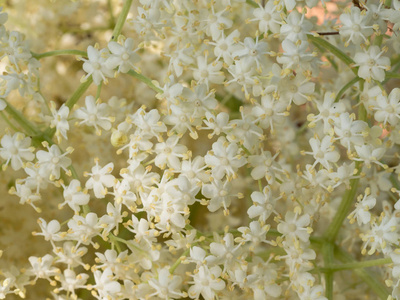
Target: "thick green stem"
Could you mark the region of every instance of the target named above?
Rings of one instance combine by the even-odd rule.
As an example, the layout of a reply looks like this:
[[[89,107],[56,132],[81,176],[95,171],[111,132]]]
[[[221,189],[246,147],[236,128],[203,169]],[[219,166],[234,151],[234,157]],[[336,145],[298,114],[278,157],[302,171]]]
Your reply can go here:
[[[397,78],[395,79],[400,79],[400,73],[388,72],[386,72],[386,79]]]
[[[246,3],[256,8],[260,7],[259,6],[255,1],[251,0],[246,0]]]
[[[360,77],[356,77],[354,78],[349,82],[340,90],[335,99],[335,102],[338,102],[343,95],[346,91],[348,89],[356,83],[361,79]]]
[[[13,125],[9,119],[4,113],[5,112],[1,111],[0,114],[5,121],[13,130],[17,132],[18,130],[19,132],[19,129]]]
[[[23,115],[8,102],[4,99],[7,105],[5,109],[4,109],[11,117],[15,119],[20,126],[25,130],[26,134],[34,136],[36,136],[39,132],[31,122],[26,119]]]
[[[308,38],[313,44],[319,48],[321,47],[325,49],[334,55],[351,68],[351,69],[355,75],[357,75],[358,69],[353,66],[355,64],[354,60],[347,55],[342,51],[324,39],[319,37],[314,36],[310,34],[309,33]]]
[[[115,25],[115,20],[113,10],[113,5],[111,0],[108,0],[107,3],[108,8],[109,12],[110,19],[109,20],[110,28],[114,27]]]
[[[123,5],[122,11],[117,20],[117,22],[114,28],[112,35],[111,41],[115,41],[121,33],[123,26],[125,22],[131,6],[133,0],[125,0],[124,7]]]
[[[333,298],[333,290],[334,272],[328,270],[325,274],[325,294],[328,300],[332,300]],[[333,264],[333,257],[334,247],[333,243],[327,243],[323,244],[322,250],[324,261],[324,266],[328,266]]]
[[[370,287],[379,298],[383,300],[387,300],[389,295],[389,293],[384,285],[380,282],[375,279],[379,276],[374,276],[362,268],[356,268],[351,270]],[[335,250],[335,254],[337,255],[337,258],[343,262],[348,263],[354,263],[354,259],[351,256],[351,255],[341,249],[337,247]]]
[[[369,260],[358,262],[352,262],[341,264],[332,265],[328,265],[321,269],[322,272],[328,271],[335,272],[345,270],[349,270],[361,268],[367,268],[375,266],[380,266],[385,265],[393,263],[392,262],[391,258],[380,258],[382,259]]]
[[[345,218],[347,217],[349,208],[351,207],[354,198],[358,188],[359,178],[355,178],[350,181],[350,189],[345,192],[343,196],[342,200],[338,208],[335,216],[325,233],[325,237],[328,242],[333,243],[335,240],[338,234],[342,224]],[[361,162],[357,161],[355,166],[358,170],[361,166]],[[358,173],[361,171],[359,169]]]
[[[62,50],[57,50],[41,53],[37,53],[31,52],[32,56],[37,59],[39,60],[39,59],[47,57],[65,55],[73,55],[87,57],[87,53],[85,51],[70,49],[60,49]]]
[[[156,92],[158,93],[162,93],[163,91],[163,90],[155,85],[150,78],[147,77],[134,71],[135,70],[130,70],[127,74],[131,75],[131,76],[136,78],[141,81],[145,83],[145,84]]]
[[[177,260],[170,268],[169,272],[171,273],[169,274],[173,274],[177,267],[181,264],[182,260],[182,258],[187,256],[190,252],[190,248],[188,248]]]

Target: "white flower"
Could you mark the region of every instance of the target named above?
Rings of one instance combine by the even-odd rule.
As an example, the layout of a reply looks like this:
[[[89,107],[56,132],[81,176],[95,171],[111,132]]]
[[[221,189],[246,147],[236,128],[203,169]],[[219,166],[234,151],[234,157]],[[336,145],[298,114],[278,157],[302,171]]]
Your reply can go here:
[[[369,223],[371,219],[371,213],[368,211],[371,209],[375,206],[376,202],[376,198],[374,197],[370,194],[370,189],[367,188],[364,197],[360,197],[355,205],[355,209],[349,214],[348,219],[350,219],[350,223],[353,223],[357,220],[358,225],[365,224]]]
[[[284,172],[279,168],[279,164],[275,160],[279,153],[279,152],[272,156],[271,152],[267,151],[263,151],[260,155],[253,155],[248,157],[249,163],[255,168],[251,171],[251,175],[254,180],[258,180],[265,177],[267,181],[271,184],[275,182],[275,171]]]
[[[6,102],[2,99],[0,99],[0,111],[3,111],[6,107],[7,106]]]
[[[362,42],[368,43],[367,37],[373,34],[373,27],[370,25],[371,15],[369,12],[361,11],[357,6],[353,6],[349,13],[345,13],[341,14],[339,18],[342,23],[342,27],[339,29],[339,33],[345,40],[345,46],[348,46],[351,41],[355,44],[359,44]]]
[[[95,243],[92,239],[95,236],[99,235],[102,228],[100,226],[98,217],[95,213],[91,212],[84,217],[79,215],[74,215],[68,222],[68,238],[74,240],[78,241],[76,247],[79,247],[80,243],[86,245],[91,244],[96,247],[97,247]]]
[[[310,138],[309,142],[313,152],[305,152],[306,154],[310,154],[314,156],[315,160],[313,166],[314,168],[318,162],[327,169],[329,170],[331,167],[330,163],[334,163],[338,161],[340,157],[339,152],[335,150],[331,136],[325,136],[321,141],[316,138]]]
[[[40,212],[41,210],[35,206],[35,202],[39,201],[41,198],[40,194],[36,193],[33,192],[30,187],[25,184],[20,184],[16,183],[15,188],[11,188],[9,193],[18,196],[20,199],[19,203],[22,204],[28,203],[30,205],[37,211]]]
[[[270,225],[264,225],[259,221],[251,221],[248,227],[240,227],[239,226],[238,231],[242,233],[240,240],[242,243],[245,242],[249,242],[251,245],[252,249],[253,249],[261,243],[269,243],[266,239],[266,235],[270,228]]]
[[[353,148],[354,144],[359,146],[364,144],[364,135],[368,126],[366,122],[359,120],[354,121],[355,116],[346,112],[341,114],[338,118],[335,118],[334,127],[334,131],[340,140],[341,144],[349,150]]]
[[[236,171],[241,167],[246,164],[246,158],[241,155],[241,152],[236,144],[227,142],[224,137],[220,137],[217,141],[213,143],[212,148],[213,150],[208,152],[205,157],[205,161],[207,165],[211,168],[212,175],[215,179],[220,180],[226,175],[228,180],[232,179],[237,177]]]
[[[307,39],[307,34],[309,34],[313,26],[313,24],[305,18],[305,13],[300,14],[297,10],[292,10],[294,11],[290,12],[286,19],[286,24],[283,24],[280,29],[280,33],[283,38],[290,40],[295,43],[299,40],[306,41]]]
[[[188,149],[185,145],[178,144],[180,138],[176,135],[169,137],[166,142],[156,144],[154,151],[158,154],[155,158],[155,165],[160,168],[164,169],[166,165],[170,168],[177,170],[181,169],[180,168],[180,158],[186,157]]]
[[[74,242],[69,241],[65,242],[64,241],[62,248],[60,247],[54,248],[53,251],[57,256],[58,257],[57,262],[66,264],[70,269],[73,268],[80,266],[80,265],[87,269],[88,269],[88,265],[86,265],[82,262],[82,258],[88,251],[89,250],[85,247],[76,247]]]
[[[248,208],[247,213],[249,218],[253,219],[257,217],[263,223],[265,223],[272,213],[277,213],[275,210],[276,201],[280,198],[273,198],[271,190],[266,187],[263,191],[263,193],[255,191],[251,195],[251,199],[254,204]]]
[[[214,49],[214,55],[217,57],[216,60],[223,58],[223,60],[227,65],[231,65],[234,61],[234,57],[233,53],[239,48],[238,41],[240,36],[240,32],[237,29],[232,32],[226,37],[225,36],[224,32],[222,32],[222,36],[214,43],[215,42],[210,42],[211,45],[215,46]]]
[[[332,122],[338,113],[342,113],[345,111],[345,107],[341,102],[335,103],[335,94],[328,92],[326,92],[323,101],[316,101],[316,105],[319,112],[320,113],[316,115],[312,114],[307,115],[307,120],[311,122],[309,127],[314,128],[318,121],[322,120],[324,125],[323,130],[324,133],[330,133],[332,126]]]
[[[375,111],[374,117],[376,121],[381,122],[385,125],[388,123],[393,126],[397,125],[400,118],[400,88],[394,88],[390,93],[388,97],[384,95],[380,94],[376,97],[376,105],[372,106]]]
[[[222,239],[216,242],[212,242],[210,245],[210,251],[211,255],[207,257],[207,262],[211,264],[223,264],[224,268],[223,269],[224,274],[228,269],[234,269],[238,266],[242,264],[243,262],[241,255],[243,251],[241,244],[235,244],[234,238],[231,233],[226,233]]]
[[[55,134],[57,138],[59,144],[61,140],[60,134],[65,139],[67,140],[67,131],[70,129],[69,124],[67,119],[70,111],[68,107],[64,104],[57,110],[54,102],[51,102],[50,108],[51,110],[52,115],[52,119],[50,125],[51,128],[56,128],[56,130]]]
[[[229,29],[233,24],[233,20],[229,19],[226,15],[228,9],[224,9],[218,12],[214,12],[214,5],[211,6],[211,11],[209,11],[207,15],[207,19],[203,20],[204,24],[205,24],[204,29],[207,35],[211,36],[214,41],[218,40],[218,39],[221,35],[223,33],[224,29]]]
[[[282,235],[292,239],[299,239],[304,242],[308,242],[309,238],[311,232],[307,226],[310,224],[310,215],[306,214],[299,216],[298,214],[291,211],[287,211],[285,215],[285,221],[282,221],[278,224],[277,229]]]
[[[158,278],[152,278],[149,280],[149,284],[152,288],[156,290],[155,292],[149,295],[149,297],[156,296],[163,299],[177,299],[185,296],[185,294],[180,291],[182,284],[182,277],[170,274],[169,268],[165,267],[158,271]]]
[[[145,111],[145,107],[140,107],[132,117],[132,123],[134,124],[141,130],[140,135],[146,138],[157,137],[160,142],[161,140],[161,133],[166,132],[167,128],[165,124],[160,121],[160,115],[157,109],[153,109],[148,112]]]
[[[60,272],[57,268],[53,267],[52,266],[54,259],[53,255],[47,254],[45,256],[41,257],[30,256],[29,261],[33,269],[29,269],[28,272],[29,273],[35,276],[36,276],[34,280],[35,281],[39,278],[46,279],[50,281],[50,277],[56,275]]]
[[[246,37],[242,45],[241,49],[234,52],[233,55],[236,59],[238,58],[244,61],[244,63],[250,66],[256,65],[257,69],[261,72],[262,66],[266,66],[267,60],[268,48],[268,44],[265,42],[260,42],[257,36],[255,41],[254,38]]]
[[[219,278],[222,272],[221,268],[217,266],[210,268],[206,266],[200,266],[197,273],[192,275],[194,280],[188,291],[189,297],[198,299],[200,295],[206,300],[210,300],[215,299],[215,293],[224,289],[226,285],[224,281],[220,278]]]
[[[219,135],[223,132],[227,132],[232,127],[228,126],[229,119],[229,115],[225,112],[221,112],[216,116],[210,112],[206,112],[206,119],[203,120],[207,127],[203,127],[200,129],[207,129],[212,130],[214,131],[207,136],[211,138],[215,135]]]
[[[32,161],[35,157],[34,153],[33,155],[34,148],[30,147],[31,143],[31,137],[25,137],[25,135],[18,132],[11,136],[7,134],[2,137],[1,141],[0,156],[6,160],[2,167],[4,171],[6,167],[11,161],[11,166],[13,170],[17,170],[21,169],[24,165],[24,161]]]
[[[49,148],[47,143],[45,145],[48,151],[40,150],[36,153],[37,160],[40,166],[39,172],[43,177],[47,177],[51,180],[58,179],[60,178],[60,170],[63,169],[69,175],[70,171],[66,169],[71,165],[71,159],[65,156],[71,153],[73,149],[68,149],[68,151],[62,154],[60,149],[57,145],[53,145]]]
[[[278,33],[280,29],[281,19],[281,14],[277,7],[273,1],[267,1],[264,7],[259,4],[260,7],[255,9],[253,12],[255,19],[252,19],[252,21],[258,21],[258,27],[261,33],[268,33],[269,29],[273,33]]]
[[[69,269],[65,269],[63,273],[60,277],[59,280],[61,284],[61,288],[58,288],[57,291],[65,290],[66,292],[71,293],[74,298],[77,298],[76,293],[77,288],[78,289],[86,288],[85,284],[88,278],[89,278],[89,274],[81,273],[77,275],[74,271]]]
[[[90,176],[89,180],[86,182],[85,187],[88,189],[93,189],[96,198],[104,198],[107,193],[108,193],[107,188],[114,186],[115,182],[115,177],[109,173],[113,172],[114,165],[112,162],[103,167],[100,167],[97,158],[95,161],[96,165],[92,168],[91,173],[85,173],[84,176]]]
[[[397,247],[397,244],[400,237],[398,229],[399,225],[398,218],[393,214],[385,214],[380,218],[375,219],[371,226],[371,229],[366,233],[360,235],[364,243],[362,251],[362,255],[363,254],[367,253],[367,248],[369,247],[368,255],[372,255],[377,251],[386,254],[392,252],[393,247]]]
[[[107,268],[102,272],[97,269],[94,273],[94,278],[96,283],[93,287],[96,289],[99,294],[96,298],[99,299],[116,298],[117,293],[119,293],[121,289],[121,287],[120,283],[116,280],[114,280],[113,272],[110,268]]]
[[[137,69],[135,65],[140,59],[139,55],[135,53],[138,49],[134,50],[134,40],[131,38],[127,38],[124,42],[122,39],[119,43],[112,41],[108,43],[108,48],[112,54],[106,59],[105,66],[109,69],[114,69],[118,66],[118,72],[127,73],[131,69]]]
[[[202,187],[202,194],[206,197],[210,199],[210,201],[207,207],[210,212],[216,212],[219,208],[223,207],[226,212],[232,201],[235,197],[238,197],[238,195],[232,193],[232,185],[230,181],[226,180],[224,181],[215,179],[209,184],[204,184]]]
[[[80,206],[85,205],[87,205],[90,199],[90,195],[89,194],[88,195],[86,190],[82,191],[81,185],[79,181],[80,180],[74,179],[69,183],[68,187],[63,185],[64,190],[63,192],[64,202],[60,204],[59,205],[59,209],[60,208],[67,204],[76,213],[78,213],[80,209]]]
[[[106,84],[108,82],[106,77],[114,77],[114,73],[113,69],[109,67],[106,63],[107,58],[109,57],[109,53],[107,49],[99,50],[90,45],[87,50],[88,59],[80,58],[84,62],[83,67],[84,71],[88,73],[87,75],[82,78],[82,81],[86,81],[89,76],[92,76],[93,81],[96,85],[100,85],[103,80]]]
[[[385,71],[389,70],[391,65],[389,57],[382,57],[382,54],[385,53],[385,49],[381,51],[378,46],[370,46],[368,51],[361,52],[357,52],[354,57],[355,66],[359,66],[358,72],[358,76],[369,81],[372,79],[382,82],[385,78]]]
[[[258,126],[256,125],[257,121],[253,114],[249,113],[245,115],[242,109],[241,111],[241,119],[237,119],[230,121],[229,125],[233,128],[227,136],[227,139],[231,142],[235,142],[239,141],[240,144],[244,146],[248,150],[250,150],[257,146],[259,141],[263,140],[265,137],[263,134],[263,130]]]
[[[193,76],[196,81],[200,84],[205,83],[208,89],[210,83],[218,84],[222,84],[225,78],[224,74],[221,70],[223,63],[220,61],[215,61],[207,65],[207,58],[208,58],[207,54],[204,56],[197,56],[197,69],[193,69]]]
[[[101,130],[99,127],[107,131],[111,129],[111,123],[115,119],[109,116],[110,107],[105,103],[101,103],[98,98],[97,102],[94,97],[90,95],[85,98],[85,106],[87,107],[82,107],[75,111],[75,117],[82,120],[79,124],[84,124],[95,127],[96,131],[96,134],[101,135]]]
[[[283,65],[283,69],[295,70],[299,69],[302,70],[307,70],[310,68],[310,64],[314,58],[314,54],[306,52],[309,45],[307,41],[303,41],[298,45],[288,39],[284,39],[282,43],[282,48],[284,52],[282,56],[277,56],[277,61]],[[285,70],[285,72],[289,73],[289,71]]]
[[[59,222],[56,220],[52,220],[48,223],[42,218],[38,218],[38,223],[42,231],[42,233],[33,232],[32,234],[36,236],[39,235],[43,236],[46,241],[50,241],[54,246],[54,241],[58,241],[62,240],[61,236],[60,235],[60,231],[61,227]]]
[[[384,153],[385,155],[386,149],[383,147],[374,147],[371,145],[364,145],[360,146],[355,146],[356,151],[359,158],[354,158],[354,160],[361,161],[363,161],[368,168],[371,168],[371,163],[374,163],[379,165],[385,168],[387,168],[387,166],[378,161],[383,157]]]

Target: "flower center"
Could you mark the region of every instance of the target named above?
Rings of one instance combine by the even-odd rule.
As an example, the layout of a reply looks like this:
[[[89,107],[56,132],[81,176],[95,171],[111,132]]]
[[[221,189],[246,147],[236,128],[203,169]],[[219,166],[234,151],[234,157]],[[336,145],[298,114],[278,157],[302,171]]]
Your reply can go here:
[[[228,45],[224,42],[225,43],[222,43],[219,47],[222,51],[226,51],[228,49]]]
[[[122,59],[126,61],[127,60],[128,60],[130,56],[129,55],[129,54],[125,52],[125,53],[122,54]]]
[[[292,233],[293,233],[297,230],[297,226],[294,224],[289,224],[288,227],[288,231]]]
[[[13,155],[17,155],[18,153],[18,148],[14,146],[13,146],[9,148],[9,152]]]
[[[93,62],[92,65],[93,69],[98,70],[102,67],[101,66],[100,63],[96,62]]]
[[[221,190],[220,192],[219,190],[219,195],[220,197],[224,197],[228,194],[226,190]]]
[[[166,154],[170,154],[172,151],[170,147],[167,147],[162,151]]]
[[[296,24],[293,28],[293,31],[296,33],[300,33],[301,31],[301,26],[297,25]]]
[[[270,21],[271,19],[272,18],[270,14],[265,14],[263,18],[265,21]]]
[[[352,27],[353,31],[358,32],[361,30],[361,26],[358,24],[354,24]]]
[[[375,65],[375,60],[373,59],[369,59],[368,61],[368,65],[372,67],[373,66]]]
[[[316,153],[316,157],[321,159],[324,158],[324,152],[320,150]]]
[[[224,157],[224,158],[221,159],[221,165],[225,166],[229,164],[229,163],[228,159]]]
[[[206,70],[202,70],[200,74],[202,78],[204,78],[208,77],[208,71]]]
[[[290,92],[292,93],[296,93],[297,91],[298,90],[296,85],[291,85],[289,88]]]

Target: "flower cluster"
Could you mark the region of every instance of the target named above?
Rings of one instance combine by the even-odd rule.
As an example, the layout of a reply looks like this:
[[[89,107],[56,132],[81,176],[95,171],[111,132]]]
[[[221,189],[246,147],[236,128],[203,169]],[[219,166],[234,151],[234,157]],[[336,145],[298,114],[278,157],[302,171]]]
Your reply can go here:
[[[400,63],[400,6],[398,1],[359,1],[233,0],[211,1],[169,0],[47,1],[10,0],[0,12],[0,117],[0,188],[5,200],[0,206],[0,219],[5,226],[0,231],[0,299],[18,297],[34,299],[257,299],[400,299],[400,159],[397,153],[400,142],[400,90],[398,86]],[[21,4],[30,18],[17,21]],[[29,241],[31,247],[20,246]]]

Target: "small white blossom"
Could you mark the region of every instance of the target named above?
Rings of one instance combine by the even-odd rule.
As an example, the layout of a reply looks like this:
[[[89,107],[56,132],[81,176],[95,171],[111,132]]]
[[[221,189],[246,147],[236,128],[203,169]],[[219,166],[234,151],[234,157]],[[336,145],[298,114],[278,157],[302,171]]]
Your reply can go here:
[[[96,198],[104,198],[108,192],[107,188],[112,187],[115,183],[115,177],[109,173],[113,172],[114,164],[110,163],[102,167],[98,163],[97,158],[95,161],[96,165],[92,168],[91,173],[86,173],[85,175],[90,177],[84,186],[88,189],[93,189]]]
[[[93,81],[96,85],[100,85],[103,80],[106,84],[108,81],[106,77],[114,77],[114,73],[113,69],[109,67],[106,63],[107,58],[109,57],[109,53],[107,49],[98,50],[92,46],[88,46],[87,51],[88,59],[82,58],[80,59],[84,62],[83,66],[83,70],[88,74],[82,78],[82,81],[86,81],[92,75]]]
[[[31,143],[31,138],[24,135],[24,134],[17,132],[12,136],[7,134],[2,137],[1,141],[0,156],[7,161],[2,165],[3,171],[10,162],[13,170],[19,170],[25,165],[24,161],[32,161],[35,157],[34,153],[33,155],[34,148],[30,147]]]

